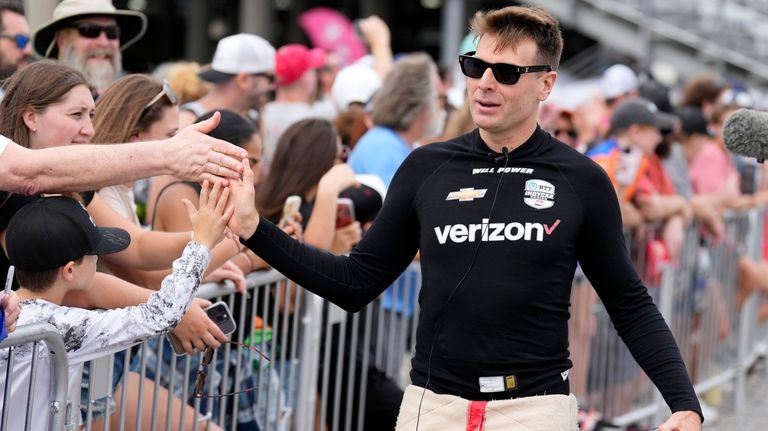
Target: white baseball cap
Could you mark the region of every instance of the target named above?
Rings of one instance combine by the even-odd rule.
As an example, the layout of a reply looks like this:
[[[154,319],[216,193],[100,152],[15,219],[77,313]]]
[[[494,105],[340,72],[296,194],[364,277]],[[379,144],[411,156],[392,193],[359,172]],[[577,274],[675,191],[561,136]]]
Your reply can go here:
[[[623,64],[615,64],[607,69],[603,74],[600,82],[600,86],[603,96],[607,99],[612,99],[626,94],[638,88],[639,84],[637,76],[629,67]]]
[[[335,79],[331,89],[332,98],[337,107],[340,111],[346,111],[351,103],[359,103],[366,105],[373,97],[382,85],[382,81],[378,74],[370,67],[360,64],[352,64],[339,71]]]
[[[261,73],[274,74],[275,64],[275,48],[264,39],[256,35],[244,33],[240,33],[223,38],[218,42],[210,68],[199,73],[200,78],[206,81],[214,83],[224,82],[229,80],[239,73],[245,73],[256,74]]]

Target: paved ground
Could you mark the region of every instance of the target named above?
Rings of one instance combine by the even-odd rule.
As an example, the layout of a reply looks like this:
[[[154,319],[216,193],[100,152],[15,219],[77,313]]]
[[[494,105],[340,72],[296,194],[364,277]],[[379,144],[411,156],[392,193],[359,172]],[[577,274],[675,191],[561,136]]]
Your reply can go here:
[[[747,385],[747,398],[744,408],[737,413],[732,410],[729,406],[724,405],[719,409],[720,417],[715,423],[711,424],[705,423],[704,431],[764,431],[768,430],[768,370],[763,366],[759,366],[757,370],[748,378]]]

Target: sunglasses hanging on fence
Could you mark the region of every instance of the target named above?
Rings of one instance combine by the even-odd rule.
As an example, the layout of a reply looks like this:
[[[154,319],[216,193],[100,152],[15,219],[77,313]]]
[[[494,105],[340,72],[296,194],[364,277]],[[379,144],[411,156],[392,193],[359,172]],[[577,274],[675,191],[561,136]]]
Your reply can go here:
[[[248,392],[258,389],[258,386],[238,391],[236,391],[224,394],[213,394],[209,395],[204,393],[205,383],[207,376],[206,372],[213,359],[215,352],[215,348],[206,347],[203,358],[201,362],[197,377],[195,382],[193,394],[195,398],[221,398]],[[245,344],[232,341],[225,341],[224,343],[233,345],[251,350],[255,352],[261,357],[267,361],[271,359],[259,350],[252,346]]]

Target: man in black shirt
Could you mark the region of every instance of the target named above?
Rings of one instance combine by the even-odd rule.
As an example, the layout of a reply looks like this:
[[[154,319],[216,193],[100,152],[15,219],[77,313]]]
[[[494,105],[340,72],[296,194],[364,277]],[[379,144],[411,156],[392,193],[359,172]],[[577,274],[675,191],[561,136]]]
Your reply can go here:
[[[413,386],[406,390],[397,429],[464,429],[474,423],[485,423],[485,429],[573,430],[576,425],[575,406],[566,381],[570,366],[567,325],[571,283],[578,260],[632,354],[659,389],[674,414],[658,430],[701,430],[701,409],[672,334],[640,280],[625,249],[617,197],[608,178],[599,166],[538,128],[537,109],[553,89],[563,42],[558,21],[540,7],[512,7],[477,14],[471,24],[480,41],[476,52],[459,57],[466,77],[472,118],[480,128],[462,137],[416,149],[397,171],[378,219],[349,256],[333,256],[294,241],[254,211],[248,171],[242,184],[236,186],[236,211],[230,226],[250,249],[297,283],[348,310],[358,310],[383,291],[420,251],[423,281],[420,297],[421,311],[411,375]],[[461,423],[446,424],[433,414],[441,403],[461,405]]]

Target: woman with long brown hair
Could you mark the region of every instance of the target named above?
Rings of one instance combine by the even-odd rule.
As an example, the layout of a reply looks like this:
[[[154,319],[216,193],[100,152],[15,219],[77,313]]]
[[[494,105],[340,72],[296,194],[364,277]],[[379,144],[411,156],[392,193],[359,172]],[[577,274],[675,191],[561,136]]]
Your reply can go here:
[[[361,228],[358,222],[336,229],[337,206],[336,201],[343,190],[357,183],[353,171],[346,163],[347,151],[341,144],[337,131],[329,121],[321,119],[305,119],[293,124],[280,137],[269,173],[259,186],[256,196],[257,205],[264,217],[277,222],[281,215],[283,206],[288,196],[297,195],[301,197],[302,203],[300,210],[304,227],[304,242],[337,253],[346,253],[360,240]]]
[[[173,91],[166,82],[162,84],[145,75],[133,74],[121,78],[105,90],[97,102],[93,119],[95,131],[91,141],[107,144],[163,139],[174,135],[178,130],[179,108]],[[231,279],[244,293],[245,285],[243,269],[233,261],[227,261],[234,257],[234,251],[238,250],[238,246],[225,241],[213,250],[213,261],[206,273],[205,282],[219,282]],[[135,225],[139,225],[133,191],[133,182],[104,188],[98,191],[98,195],[110,208]],[[124,278],[151,288],[157,287],[167,271],[149,273],[123,267],[109,267],[109,270]]]

